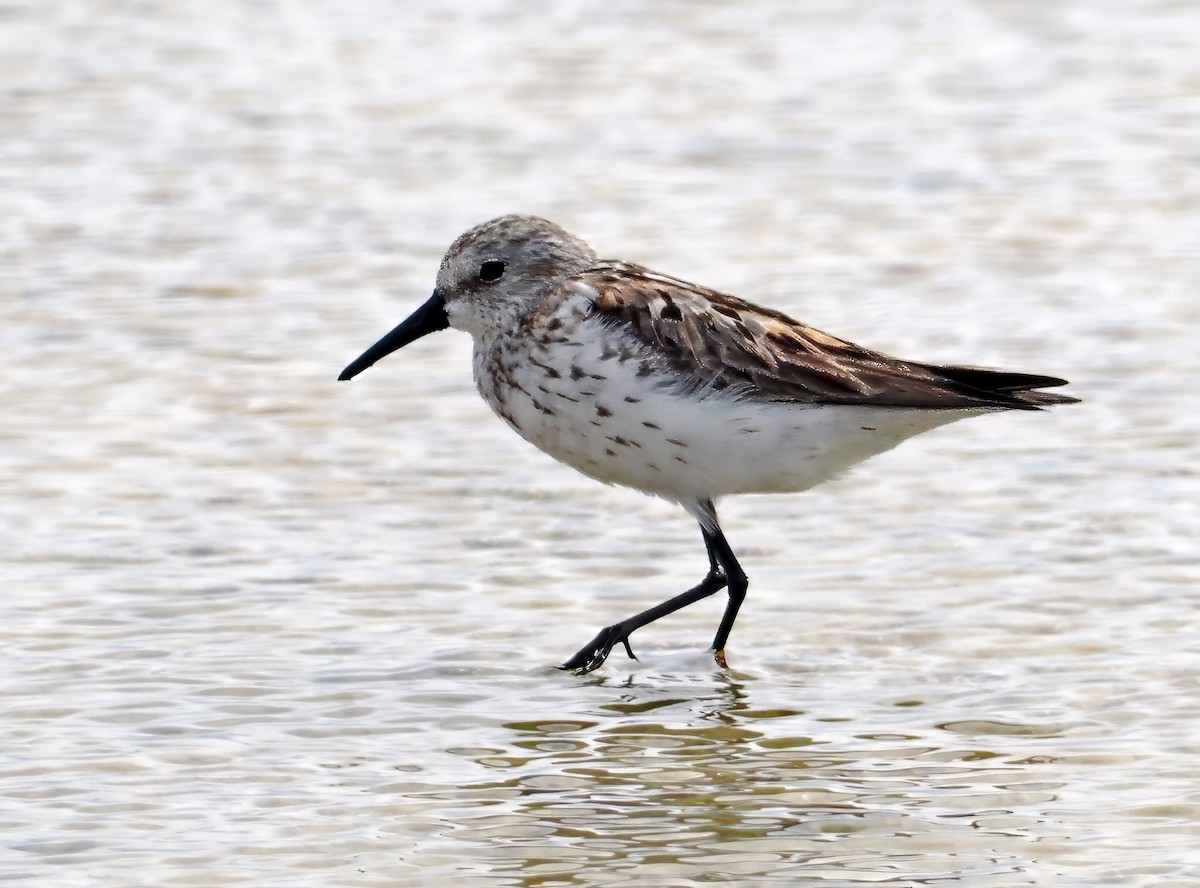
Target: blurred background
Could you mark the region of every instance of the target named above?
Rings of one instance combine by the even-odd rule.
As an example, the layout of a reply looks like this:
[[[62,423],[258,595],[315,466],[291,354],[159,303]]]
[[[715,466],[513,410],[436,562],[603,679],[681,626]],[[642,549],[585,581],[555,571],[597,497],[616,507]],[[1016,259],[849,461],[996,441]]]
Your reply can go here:
[[[1200,879],[1200,634],[1197,630],[1200,258],[1200,9],[1194,3],[1002,0],[499,3],[294,0],[0,0],[0,524],[0,824],[0,880],[55,885],[698,885],[702,884],[1192,886]],[[428,296],[443,249],[465,228],[507,211],[543,214],[613,255],[768,304],[837,335],[908,357],[1066,376],[1085,403],[1044,413],[985,417],[936,431],[804,496],[740,498],[723,504],[724,526],[752,581],[723,672],[703,654],[723,603],[700,604],[639,632],[638,655],[580,680],[552,669],[604,626],[693,585],[707,567],[695,525],[679,508],[581,478],[526,445],[489,414],[470,382],[470,339],[453,331],[421,341],[348,385],[333,381],[343,366]]]

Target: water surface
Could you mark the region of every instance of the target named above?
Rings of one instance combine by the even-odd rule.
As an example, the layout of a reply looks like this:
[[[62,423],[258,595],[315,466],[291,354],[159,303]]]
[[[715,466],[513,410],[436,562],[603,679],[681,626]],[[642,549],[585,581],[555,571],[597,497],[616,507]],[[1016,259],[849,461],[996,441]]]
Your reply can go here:
[[[1199,14],[1187,3],[869,3],[609,4],[151,3],[11,3],[0,9],[0,337],[7,360],[0,381],[1,726],[0,877],[10,883],[73,885],[736,885],[1187,886],[1200,880],[1198,456],[1200,108]],[[704,654],[723,602],[703,602],[636,634],[637,663],[615,654],[603,671],[578,679],[553,669],[604,625],[690,587],[707,567],[697,530],[680,509],[581,478],[515,438],[472,392],[466,338],[447,333],[415,344],[346,386],[337,371],[427,296],[443,248],[466,226],[511,210],[546,214],[613,254],[768,303],[840,335],[908,356],[1066,375],[1085,403],[1053,412],[985,417],[935,431],[807,495],[729,500],[721,515],[753,584],[721,671]]]

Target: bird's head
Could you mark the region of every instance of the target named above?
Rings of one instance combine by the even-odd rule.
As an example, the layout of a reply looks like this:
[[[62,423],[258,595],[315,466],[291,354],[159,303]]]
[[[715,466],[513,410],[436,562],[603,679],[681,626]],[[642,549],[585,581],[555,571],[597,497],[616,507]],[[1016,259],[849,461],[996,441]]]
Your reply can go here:
[[[594,264],[596,254],[584,241],[545,219],[523,215],[504,215],[468,230],[453,242],[441,262],[432,298],[345,368],[338,379],[349,380],[387,355],[425,335],[450,327],[468,332],[477,340],[485,339],[512,326],[561,282]]]

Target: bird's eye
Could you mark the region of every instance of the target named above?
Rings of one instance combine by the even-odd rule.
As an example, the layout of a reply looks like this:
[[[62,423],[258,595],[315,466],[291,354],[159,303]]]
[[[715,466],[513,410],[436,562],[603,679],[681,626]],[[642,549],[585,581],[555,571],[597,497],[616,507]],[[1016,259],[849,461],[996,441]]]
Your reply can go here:
[[[485,283],[493,283],[499,280],[502,276],[506,267],[507,262],[500,260],[487,260],[481,264],[479,272],[479,279]]]

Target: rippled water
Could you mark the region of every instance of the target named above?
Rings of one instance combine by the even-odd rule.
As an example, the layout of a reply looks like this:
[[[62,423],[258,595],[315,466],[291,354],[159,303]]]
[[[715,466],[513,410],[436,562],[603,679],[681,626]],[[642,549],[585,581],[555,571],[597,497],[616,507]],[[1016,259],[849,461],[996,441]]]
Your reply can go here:
[[[33,2],[0,5],[0,337],[7,360],[0,381],[0,663],[0,880],[55,885],[734,885],[1191,886],[1200,881],[1200,634],[1197,630],[1200,262],[1200,14],[1191,3],[1036,2],[607,4]],[[753,583],[721,671],[704,654],[722,603],[704,602],[637,633],[638,663],[619,656],[583,680],[552,669],[602,627],[694,584],[707,566],[695,526],[679,509],[578,477],[525,445],[488,414],[469,382],[469,342],[448,332],[410,347],[347,386],[333,381],[341,367],[427,295],[441,251],[464,227],[506,211],[542,212],[602,249],[771,304],[840,335],[925,360],[965,361],[1068,376],[1085,404],[1041,414],[985,417],[935,431],[808,495],[727,501],[723,524]]]

